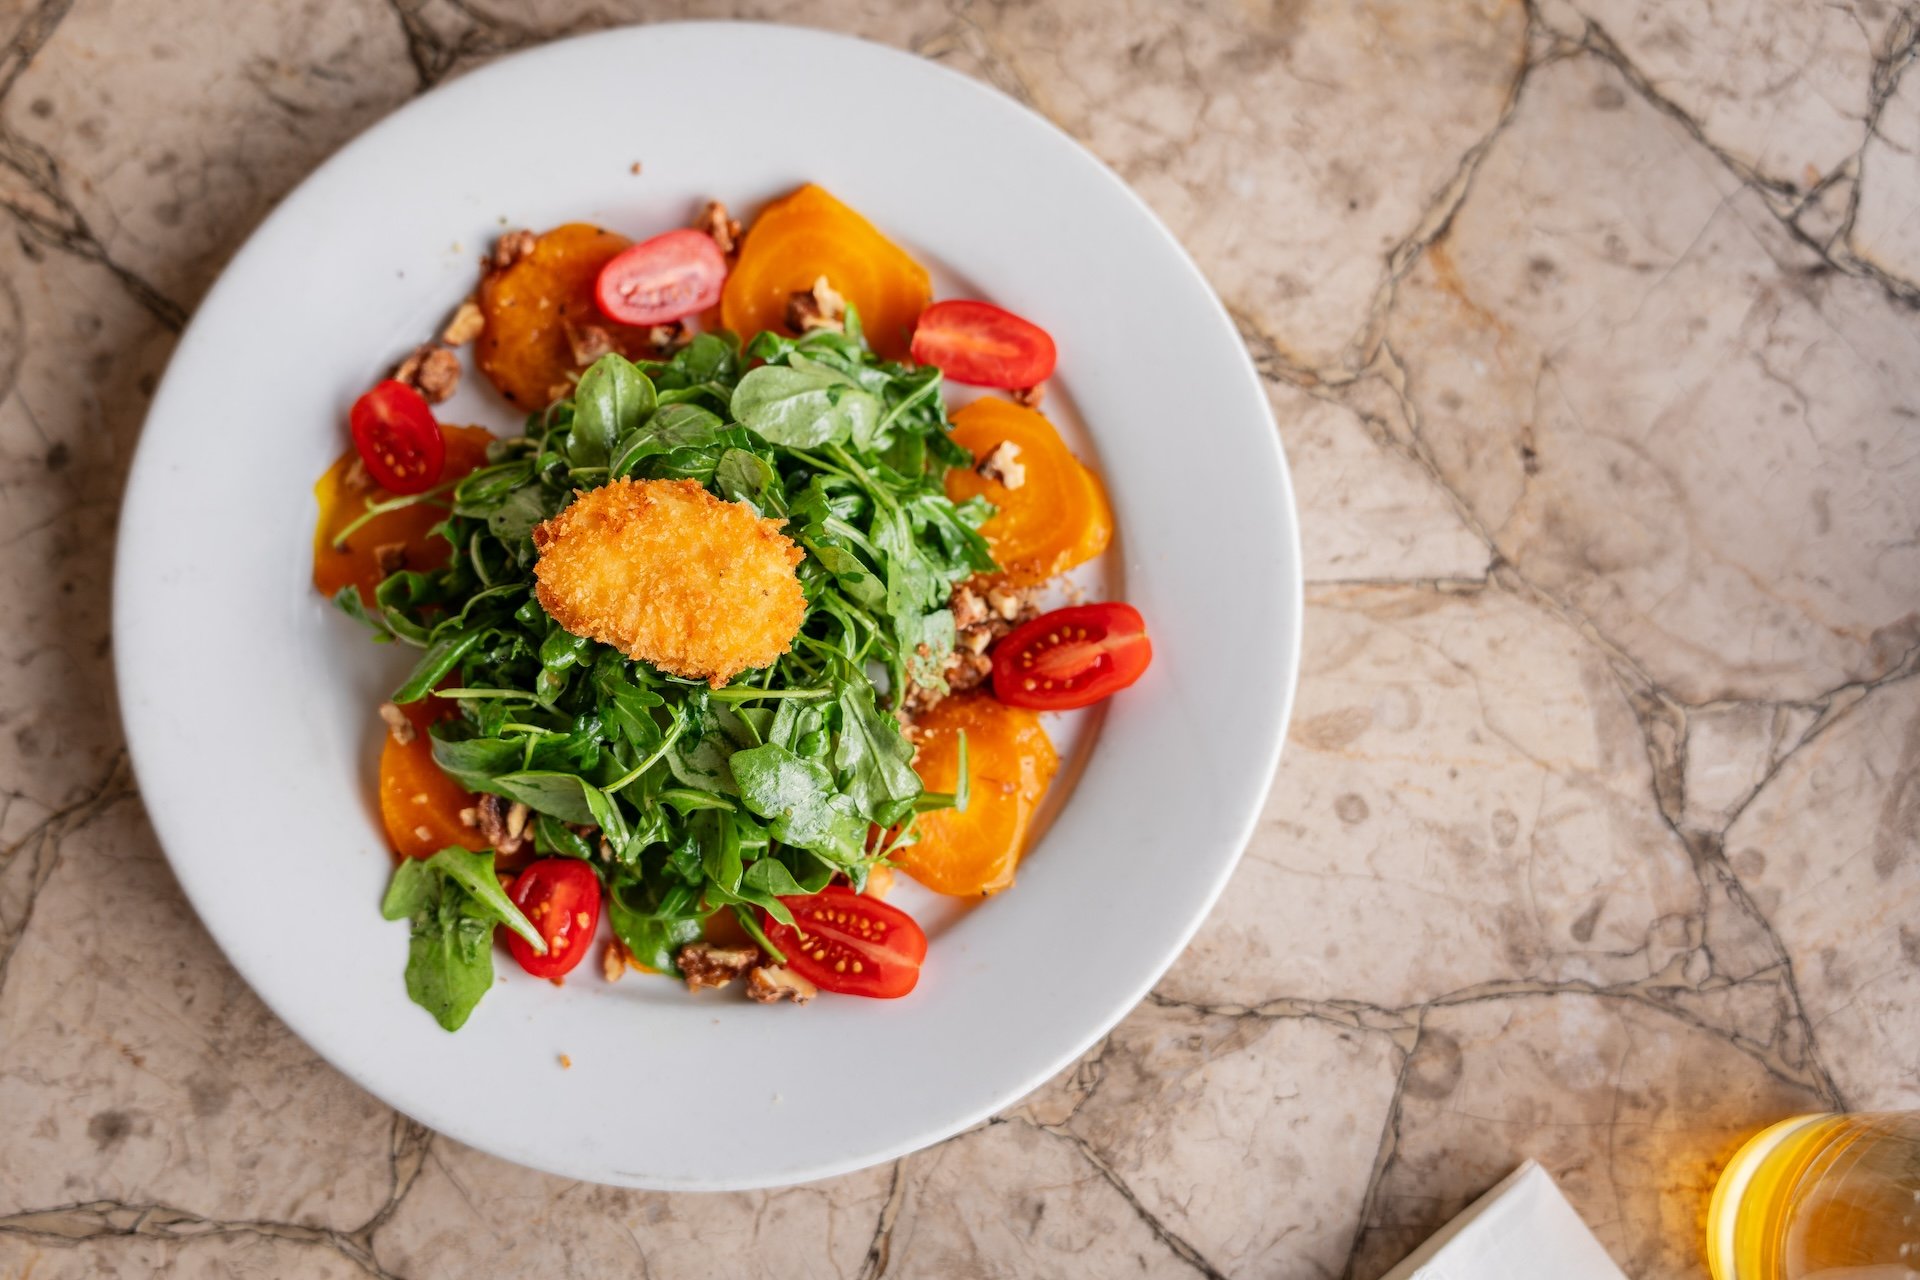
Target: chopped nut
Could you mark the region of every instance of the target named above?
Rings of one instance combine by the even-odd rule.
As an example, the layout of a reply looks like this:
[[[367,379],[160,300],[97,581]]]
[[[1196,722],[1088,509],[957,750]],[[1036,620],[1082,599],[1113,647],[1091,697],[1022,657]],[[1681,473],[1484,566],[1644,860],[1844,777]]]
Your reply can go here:
[[[1003,619],[1010,622],[1019,617],[1027,603],[1022,593],[1003,586],[995,586],[988,589],[987,598],[989,607]]]
[[[1037,408],[1042,402],[1045,392],[1045,382],[1030,387],[1015,389],[1011,392],[1011,397],[1016,403],[1029,408]]]
[[[697,228],[706,232],[714,241],[723,254],[731,256],[736,252],[742,233],[741,223],[732,218],[726,205],[718,200],[710,200],[704,207],[696,224]]]
[[[651,326],[647,332],[647,341],[652,347],[663,350],[677,346],[684,340],[687,331],[684,323],[679,320],[670,323]]]
[[[789,297],[785,317],[787,327],[802,334],[819,329],[843,330],[846,310],[845,300],[831,285],[824,275],[817,278],[810,289],[792,293]]]
[[[979,687],[992,672],[993,662],[983,654],[962,651],[955,654],[944,673],[951,691],[963,692]]]
[[[343,487],[351,494],[364,494],[374,489],[374,482],[362,458],[356,453],[343,476]]]
[[[448,346],[457,347],[473,341],[484,331],[485,323],[484,316],[477,304],[471,299],[462,302],[442,332],[441,339]]]
[[[503,798],[489,793],[480,796],[477,808],[478,828],[482,836],[499,854],[508,855],[519,852],[525,845],[524,835],[526,820],[523,811],[518,832],[511,829],[510,815],[515,808],[525,811],[525,806],[516,802],[511,804]]]
[[[1017,490],[1023,486],[1026,478],[1025,467],[1019,460],[1020,448],[1013,441],[1002,441],[984,456],[975,467],[976,472],[984,478],[1000,484],[1008,490]]]
[[[431,403],[440,403],[449,398],[457,388],[460,372],[459,359],[450,349],[429,342],[417,348],[396,368],[395,379],[414,387]]]
[[[419,825],[414,828],[413,835],[422,842],[426,842],[432,840],[432,832],[426,825]]]
[[[985,604],[977,593],[963,583],[955,586],[951,593],[949,606],[953,614],[955,626],[962,630],[986,621],[988,614]]]
[[[417,734],[412,723],[401,709],[394,702],[383,702],[378,709],[380,717],[387,726],[390,735],[397,744],[405,746],[414,741]]]
[[[608,944],[603,954],[603,974],[607,982],[617,982],[624,976],[627,966],[626,948],[619,938],[615,936]]]
[[[536,245],[536,237],[531,231],[522,229],[507,233],[497,240],[490,256],[486,261],[487,267],[494,271],[504,271],[533,252]]]
[[[523,836],[529,826],[530,808],[526,803],[516,801],[508,809],[505,820],[507,832],[510,839],[518,840]]]
[[[406,566],[406,544],[402,542],[393,542],[379,545],[374,550],[374,560],[379,573],[384,577],[404,570]]]
[[[957,646],[971,654],[983,654],[996,637],[989,625],[982,625],[962,630],[957,637]]]
[[[470,828],[477,828],[479,822],[477,809],[473,807],[463,807],[458,812],[458,819],[463,826]]]
[[[565,332],[574,363],[577,367],[586,368],[613,350],[612,335],[604,328],[597,325],[586,325],[576,326],[567,322]]]
[[[675,959],[690,991],[724,987],[759,963],[762,957],[758,947],[725,947],[707,943],[683,946]]]
[[[762,1003],[773,1003],[788,998],[798,1005],[807,1003],[818,994],[818,988],[810,981],[781,966],[756,966],[748,975],[746,993],[749,999]]]

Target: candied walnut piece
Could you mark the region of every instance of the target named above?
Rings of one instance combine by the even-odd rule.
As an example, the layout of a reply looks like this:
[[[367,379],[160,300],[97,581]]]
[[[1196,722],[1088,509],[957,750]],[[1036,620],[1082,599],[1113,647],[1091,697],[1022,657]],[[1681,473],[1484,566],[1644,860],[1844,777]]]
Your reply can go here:
[[[742,224],[731,216],[726,204],[717,200],[709,200],[704,207],[695,225],[711,237],[724,255],[731,256],[737,252],[742,232]]]
[[[526,845],[530,814],[528,806],[519,802],[509,802],[502,797],[488,793],[480,796],[476,809],[477,826],[482,836],[501,856],[520,852]]]
[[[624,975],[628,964],[626,948],[617,936],[609,941],[603,953],[602,969],[605,980],[609,982],[618,982]]]
[[[494,271],[504,271],[533,252],[537,238],[531,230],[521,229],[505,234],[497,240],[490,256],[484,261],[487,268]]]
[[[708,943],[699,943],[683,946],[675,958],[689,991],[725,987],[761,962],[762,956],[757,946],[726,947]]]
[[[992,663],[987,651],[995,641],[1009,633],[1016,624],[1038,615],[1034,589],[994,585],[986,588],[984,599],[976,582],[955,584],[948,604],[954,616],[956,633],[953,650],[946,658],[941,675],[950,694],[964,692],[982,686],[991,675]],[[908,687],[903,709],[909,717],[921,715],[947,695],[916,683]]]
[[[403,570],[406,565],[407,545],[403,542],[382,543],[374,549],[375,566],[383,578]]]
[[[469,299],[462,302],[442,332],[441,341],[451,347],[464,345],[479,337],[485,326],[484,315],[475,301]]]
[[[413,387],[430,403],[440,403],[451,397],[458,385],[460,370],[458,358],[450,349],[428,342],[415,349],[397,368],[394,375],[396,379]]]
[[[817,277],[810,289],[794,292],[789,296],[785,318],[787,327],[802,335],[820,328],[843,332],[846,309],[845,300],[822,275]]]
[[[984,478],[1000,484],[1008,490],[1017,490],[1024,485],[1026,477],[1026,466],[1019,461],[1020,447],[1012,441],[1002,441],[984,456],[975,467],[976,472]]]
[[[375,484],[362,458],[356,454],[347,468],[342,478],[342,487],[346,492],[356,495],[366,494],[375,488]]]
[[[1031,387],[1014,389],[1010,393],[1011,398],[1017,403],[1024,407],[1037,409],[1044,399],[1046,384],[1043,382]]]
[[[1023,612],[1032,607],[1029,592],[1005,586],[994,586],[987,591],[988,606],[1003,620],[1011,622],[1019,618]]]
[[[955,693],[965,692],[978,687],[992,674],[993,661],[982,653],[976,653],[963,650],[955,653],[949,663],[944,674],[951,691]]]
[[[598,325],[575,325],[567,323],[565,333],[574,363],[579,367],[586,368],[614,350],[613,338],[608,330]]]
[[[748,974],[746,993],[749,999],[762,1003],[773,1003],[787,998],[798,1005],[805,1005],[818,994],[818,988],[811,982],[783,966],[755,966]]]
[[[955,586],[951,594],[950,604],[956,628],[963,631],[986,621],[988,617],[986,606],[980,595],[963,583]]]
[[[401,709],[393,702],[383,702],[379,708],[379,714],[394,742],[403,746],[412,743],[416,737],[416,731],[412,723]]]

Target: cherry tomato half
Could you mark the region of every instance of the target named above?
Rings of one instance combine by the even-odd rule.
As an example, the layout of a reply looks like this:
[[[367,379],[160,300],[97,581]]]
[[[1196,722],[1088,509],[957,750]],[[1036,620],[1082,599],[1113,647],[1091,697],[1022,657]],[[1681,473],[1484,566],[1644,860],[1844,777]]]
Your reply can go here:
[[[1045,330],[999,307],[981,301],[953,300],[935,303],[921,312],[912,338],[911,353],[915,362],[937,366],[947,378],[964,384],[1002,388],[1029,388],[1043,382],[1053,373],[1057,358],[1055,344]]]
[[[545,956],[536,955],[530,944],[515,933],[507,934],[511,955],[529,975],[542,978],[560,977],[574,968],[586,954],[599,921],[602,893],[599,877],[586,863],[574,858],[554,858],[534,862],[515,879],[509,895],[541,934],[549,949]]]
[[[915,921],[902,910],[841,885],[830,885],[818,894],[781,898],[796,919],[793,927],[781,924],[763,912],[762,926],[770,941],[787,956],[787,966],[825,991],[881,998],[906,996],[916,985],[927,948],[927,938]]]
[[[1141,615],[1132,606],[1118,601],[1070,607],[1050,612],[1019,626],[999,642],[993,652],[993,685],[995,697],[1009,705],[1044,710],[1065,710],[1088,706],[1135,682],[1149,665],[1152,649]]]
[[[640,326],[662,324],[708,309],[719,301],[727,271],[726,258],[710,235],[695,229],[677,229],[635,244],[609,259],[601,269],[595,285],[595,302],[605,317],[620,324]]]
[[[349,421],[350,431],[356,450],[376,483],[391,493],[405,495],[426,491],[439,480],[445,463],[446,448],[443,435],[425,399],[411,386],[390,378],[377,384],[352,405]]]

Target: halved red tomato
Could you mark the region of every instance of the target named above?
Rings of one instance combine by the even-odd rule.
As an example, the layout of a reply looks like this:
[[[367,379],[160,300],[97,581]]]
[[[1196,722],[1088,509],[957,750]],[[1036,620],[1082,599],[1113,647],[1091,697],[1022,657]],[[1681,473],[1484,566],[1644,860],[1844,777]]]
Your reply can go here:
[[[769,940],[786,955],[788,968],[826,991],[880,998],[895,998],[908,994],[916,984],[928,948],[925,934],[913,919],[900,909],[836,883],[813,895],[781,898],[794,917],[795,925],[782,925],[763,912],[762,926]]]
[[[392,493],[402,495],[419,493],[431,488],[439,479],[444,468],[446,449],[442,433],[425,399],[414,387],[390,378],[379,383],[363,395],[351,407],[349,425],[354,446],[377,484]]]
[[[512,956],[529,975],[542,978],[557,978],[572,970],[587,953],[600,917],[602,892],[598,875],[586,863],[574,858],[550,858],[532,863],[515,879],[509,895],[539,932],[549,948],[545,956],[536,955],[528,942],[509,931],[508,944]]]
[[[1140,613],[1123,602],[1104,602],[1054,610],[1015,628],[993,650],[993,686],[995,697],[1010,705],[1043,710],[1064,710],[1088,706],[1135,682],[1149,665],[1152,649]]]
[[[704,310],[719,302],[727,270],[726,258],[710,235],[702,231],[684,228],[659,235],[629,247],[606,262],[596,279],[595,300],[601,312],[611,321],[634,326],[664,324]]]
[[[1024,319],[992,304],[969,300],[951,300],[932,304],[921,313],[912,338],[911,353],[915,362],[937,366],[946,377],[963,384],[1002,388],[1030,388],[1046,380],[1054,372],[1057,356],[1055,345],[1046,331]]]

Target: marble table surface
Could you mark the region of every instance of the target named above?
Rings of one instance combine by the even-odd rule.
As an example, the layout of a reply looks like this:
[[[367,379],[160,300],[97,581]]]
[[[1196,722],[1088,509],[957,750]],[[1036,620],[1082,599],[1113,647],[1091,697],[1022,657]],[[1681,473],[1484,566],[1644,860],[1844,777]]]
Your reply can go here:
[[[1718,1160],[1760,1124],[1800,1110],[1920,1106],[1920,6],[1888,0],[1181,0],[817,0],[811,4],[589,0],[0,0],[0,789],[0,1276],[1092,1276],[1374,1277],[1524,1157],[1538,1157],[1632,1276],[1700,1277],[1699,1223]],[[784,18],[856,31],[982,78],[1047,115],[1110,162],[1185,240],[1233,312],[1265,378],[1300,494],[1307,569],[1306,653],[1292,735],[1251,849],[1219,908],[1153,995],[1074,1068],[992,1122],[892,1165],[810,1186],[733,1196],[647,1194],[565,1182],[482,1156],[394,1114],[321,1063],[265,1010],[216,953],[170,879],[130,779],[111,686],[109,588],[117,500],[148,401],[186,317],[251,226],[325,155],[412,95],[506,51],[615,22],[691,15]]]

